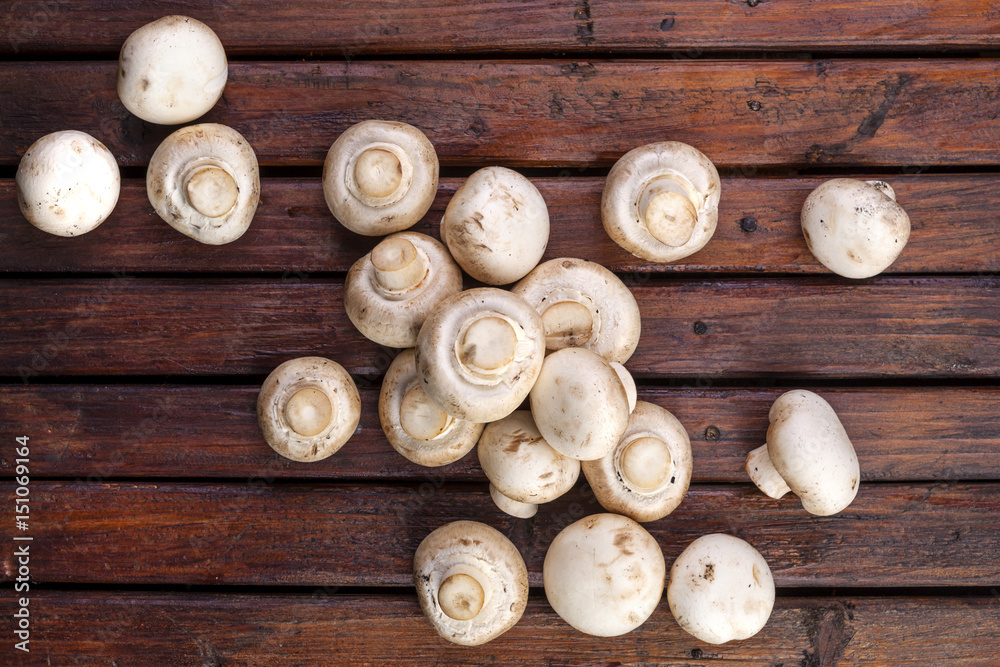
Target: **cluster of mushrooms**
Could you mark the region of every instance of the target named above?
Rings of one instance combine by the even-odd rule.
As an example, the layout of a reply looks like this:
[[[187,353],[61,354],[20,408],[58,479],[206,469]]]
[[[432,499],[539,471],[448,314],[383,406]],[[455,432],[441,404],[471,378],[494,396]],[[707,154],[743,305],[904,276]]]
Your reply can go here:
[[[441,241],[407,229],[424,217],[438,189],[438,158],[424,133],[405,123],[369,119],[346,130],[330,147],[323,170],[324,197],[335,219],[356,234],[386,237],[353,265],[346,278],[344,304],[350,321],[372,342],[402,350],[384,375],[378,411],[387,440],[403,457],[422,466],[442,466],[459,460],[476,446],[496,506],[514,517],[527,518],[574,486],[582,472],[606,513],[589,516],[564,528],[548,547],[543,570],[544,591],[553,609],[569,624],[588,635],[617,636],[641,626],[659,603],[667,576],[662,549],[640,523],[662,519],[679,506],[688,488],[693,464],[688,432],[668,410],[636,398],[636,386],[624,365],[639,344],[640,311],[628,287],[608,269],[581,259],[559,258],[540,263],[549,238],[548,206],[526,177],[502,166],[479,169],[454,194],[440,224]],[[648,262],[673,262],[704,248],[716,229],[722,184],[710,158],[686,143],[662,142],[633,149],[608,174],[601,205],[603,225],[616,244]],[[421,543],[414,556],[414,580],[423,612],[441,636],[460,645],[482,645],[514,626],[525,609],[528,587],[526,566],[516,547],[497,530],[476,521],[458,521],[436,529]],[[249,228],[260,194],[257,162],[250,144],[231,127],[200,123],[174,131],[155,151],[147,172],[147,194],[159,217],[195,240],[216,245],[236,240]],[[810,391],[785,392],[771,406],[766,444],[748,454],[745,469],[754,483],[772,499],[793,492],[810,514],[825,516],[844,510],[857,494],[861,473],[852,443],[831,405]],[[216,104],[226,83],[227,62],[223,46],[211,28],[189,17],[167,16],[136,30],[121,48],[118,93],[128,110],[148,122],[177,125],[195,120]],[[751,637],[765,625],[774,603],[775,588],[768,565],[756,549],[734,536],[714,534],[695,539],[674,561],[666,587],[669,608],[681,627],[703,641],[716,644]],[[315,462],[335,454],[359,427],[361,401],[353,379],[340,364],[318,356],[287,360],[266,377],[256,406],[262,435],[274,451],[296,462]],[[70,237],[89,232],[109,216],[119,198],[120,178],[116,160],[102,143],[83,132],[65,131],[41,137],[23,155],[15,181],[24,217],[43,231]],[[883,271],[898,257],[909,237],[910,221],[887,183],[834,178],[815,189],[804,202],[801,219],[804,239],[817,260],[841,276],[863,279]],[[463,290],[463,272],[485,286]]]

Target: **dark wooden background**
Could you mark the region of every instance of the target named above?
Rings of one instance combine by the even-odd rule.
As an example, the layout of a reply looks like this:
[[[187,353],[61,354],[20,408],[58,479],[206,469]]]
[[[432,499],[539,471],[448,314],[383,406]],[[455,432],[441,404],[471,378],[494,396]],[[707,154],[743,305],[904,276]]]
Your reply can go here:
[[[0,533],[4,545],[0,663],[53,665],[506,664],[999,665],[1000,659],[1000,90],[1000,3],[983,0],[534,0],[362,2],[7,0],[0,9]],[[381,434],[376,410],[379,381],[394,352],[362,340],[345,316],[341,301],[344,272],[375,243],[336,225],[321,196],[320,166],[327,148],[344,128],[369,117],[402,120],[419,126],[436,145],[443,167],[439,198],[417,230],[434,234],[451,192],[475,168],[495,164],[517,167],[536,180],[550,207],[553,234],[545,257],[580,256],[611,267],[631,286],[643,314],[643,339],[628,366],[639,380],[641,397],[669,408],[687,426],[696,458],[692,489],[674,515],[648,525],[670,562],[697,535],[722,531],[748,539],[767,557],[779,590],[770,624],[753,639],[715,648],[684,634],[672,620],[665,600],[642,628],[616,640],[581,636],[550,611],[540,587],[544,550],[561,527],[600,508],[584,484],[526,521],[505,516],[493,506],[474,453],[443,469],[418,468],[395,453]],[[132,29],[171,12],[197,17],[216,29],[232,61],[224,98],[203,120],[230,124],[251,140],[262,165],[262,201],[248,234],[234,244],[209,248],[180,235],[156,217],[145,197],[144,165],[169,128],[145,124],[125,111],[115,93],[116,52]],[[719,165],[724,180],[718,232],[705,250],[672,266],[646,266],[614,245],[600,228],[599,200],[605,172],[625,150],[668,138],[695,144]],[[505,636],[479,649],[455,647],[436,637],[420,613],[410,581],[412,552],[429,531],[456,518],[482,520],[510,536],[528,563],[534,596],[522,621]],[[856,502],[834,518],[810,517],[792,496],[773,502],[755,490],[741,469],[745,454],[764,441],[769,403],[786,388],[819,390],[838,410],[859,454],[864,482]],[[115,213],[97,230],[75,240],[47,236],[31,227],[18,213],[12,180],[21,154],[42,134],[63,129],[87,130],[110,148],[123,168],[123,194]],[[254,414],[257,387],[277,363],[304,354],[327,355],[348,367],[361,387],[364,413],[359,432],[337,455],[318,464],[298,464],[279,458],[260,438]],[[891,182],[914,224],[910,244],[885,275],[855,283],[830,274],[812,259],[799,233],[798,212],[809,189],[831,176],[881,177]],[[12,650],[14,437],[31,436],[32,654]]]

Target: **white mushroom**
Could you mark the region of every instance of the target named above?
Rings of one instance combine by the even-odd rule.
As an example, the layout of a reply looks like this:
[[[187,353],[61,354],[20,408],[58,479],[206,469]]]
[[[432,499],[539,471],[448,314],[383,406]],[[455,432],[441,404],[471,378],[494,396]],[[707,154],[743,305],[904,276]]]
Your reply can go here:
[[[552,351],[570,347],[585,347],[612,362],[625,363],[635,350],[640,336],[640,313],[634,296],[620,279],[601,265],[580,259],[558,258],[539,264],[512,289],[540,312],[545,329],[547,349]]]
[[[323,171],[324,196],[332,213],[343,226],[356,233],[368,236],[381,236],[409,228],[424,216],[433,202],[438,187],[439,165],[434,146],[420,130],[406,123],[378,120],[368,120],[348,128],[332,145],[327,154]]]
[[[821,516],[836,514],[846,508],[856,496],[860,481],[859,463],[853,446],[834,409],[820,395],[804,390],[795,390],[783,394],[774,402],[769,412],[769,426],[766,444],[750,452],[746,460],[746,470],[755,484],[769,497],[777,499],[791,491],[798,496],[806,512]]]
[[[576,629],[587,634],[604,637],[618,636],[638,628],[654,611],[663,593],[666,570],[663,554],[655,539],[637,523],[628,518],[612,514],[597,514],[577,521],[560,532],[552,542],[546,554],[543,567],[544,590],[549,603],[561,618]]]
[[[598,501],[606,510],[627,516],[637,521],[653,521],[668,515],[680,504],[688,488],[692,470],[692,455],[689,437],[683,426],[669,411],[652,403],[638,402],[629,420],[627,430],[616,447],[609,454],[598,460],[583,462],[582,469]]]
[[[119,97],[126,108],[141,119],[152,123],[174,125],[190,122],[207,113],[220,98],[227,80],[228,69],[224,47],[215,32],[201,21],[185,16],[172,15],[161,18],[139,28],[127,38],[120,52],[117,88]]]
[[[352,266],[345,281],[344,304],[348,317],[365,337],[381,345],[396,348],[414,347],[423,322],[434,308],[444,299],[463,290],[461,271],[442,244],[431,237],[414,232],[400,232],[385,239]]]
[[[529,395],[532,415],[539,430],[549,445],[565,456],[584,461],[602,458],[614,449],[625,432],[629,422],[629,406],[628,395],[616,370],[602,357],[587,349],[570,347],[557,351],[546,357],[540,373]]]
[[[602,196],[602,219],[606,231],[617,244],[637,257],[653,262],[669,263],[695,253],[707,244],[716,230],[721,187],[719,176],[711,160],[695,148],[679,142],[662,142],[646,145],[629,151],[610,170]]]
[[[441,637],[456,644],[471,646],[487,643],[513,627],[521,617],[526,606],[528,593],[528,576],[524,561],[514,545],[498,531],[484,524],[471,521],[457,521],[438,528],[422,541],[414,556],[414,581],[420,605],[425,616]]]
[[[747,639],[763,628],[771,613],[775,598],[775,587],[769,567],[759,552],[746,542],[738,538],[722,534],[710,534],[696,539],[678,556],[671,569],[667,592],[668,603],[672,614],[680,627],[700,640],[712,644],[720,644],[733,640]]]
[[[549,218],[546,203],[537,189],[527,178],[512,170],[501,167],[488,167],[474,172],[455,193],[448,205],[441,222],[441,237],[460,266],[475,279],[491,285],[505,285],[521,279],[539,263],[547,244],[549,235]]]
[[[313,462],[327,458],[339,450],[356,430],[360,420],[360,398],[354,381],[342,366],[333,361],[320,357],[303,357],[287,361],[278,366],[265,380],[258,397],[257,412],[259,425],[266,442],[279,454],[294,461]]]
[[[448,464],[460,459],[473,448],[483,431],[484,425],[456,419],[444,412],[430,400],[423,388],[420,376],[417,372],[413,350],[405,350],[393,360],[383,380],[379,400],[379,416],[384,433],[394,449],[407,459],[422,466],[434,467]]]
[[[120,173],[114,157],[102,143],[88,134],[70,130],[48,134],[35,141],[21,158],[15,179],[18,201],[21,212],[32,225],[41,230],[58,236],[73,237],[93,230],[109,216],[117,203],[120,191]]]
[[[249,227],[259,202],[260,189],[258,164],[252,147],[238,132],[224,125],[205,123],[182,128],[169,135],[160,145],[151,158],[146,177],[147,196],[158,215],[178,231],[205,244],[218,245],[229,243],[241,237]]]
[[[818,261],[837,274],[850,278],[867,278],[881,273],[895,261],[907,243],[910,232],[910,220],[903,208],[895,200],[895,193],[889,185],[880,181],[863,181],[845,178],[828,180],[815,189],[806,199],[801,212],[801,225],[807,245]]]
[[[569,491],[577,481],[580,471],[580,461],[563,456],[547,444],[535,425],[530,412],[516,411],[506,417],[485,427],[477,448],[480,464],[490,481],[491,496],[502,511],[520,518],[528,518],[536,514],[538,504],[550,502]]]
[[[481,423],[502,419],[520,406],[539,374],[544,358],[544,331],[538,313],[521,298],[506,291],[493,288],[476,288],[448,297],[428,317],[419,333],[416,348],[417,368],[424,381],[424,389],[436,405],[455,418]]]

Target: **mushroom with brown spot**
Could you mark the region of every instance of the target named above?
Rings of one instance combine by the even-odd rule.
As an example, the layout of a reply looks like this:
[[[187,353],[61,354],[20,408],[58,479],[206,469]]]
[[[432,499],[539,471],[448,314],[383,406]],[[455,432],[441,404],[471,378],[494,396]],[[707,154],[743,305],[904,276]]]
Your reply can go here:
[[[284,362],[272,371],[264,382],[258,397],[257,411],[259,425],[266,442],[279,454],[297,462],[315,462],[331,456],[345,444],[358,427],[361,407],[359,394],[353,379],[340,364],[322,357],[301,357]]]

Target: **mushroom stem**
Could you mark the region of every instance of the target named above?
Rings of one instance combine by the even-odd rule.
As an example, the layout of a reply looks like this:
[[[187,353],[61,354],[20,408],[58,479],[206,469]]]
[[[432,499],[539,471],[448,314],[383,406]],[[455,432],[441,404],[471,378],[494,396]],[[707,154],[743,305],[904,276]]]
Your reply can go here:
[[[285,419],[291,429],[300,436],[311,437],[317,435],[327,428],[332,418],[333,406],[326,394],[316,388],[305,388],[298,391],[289,398],[284,411]]]
[[[422,283],[428,271],[428,261],[408,239],[397,237],[390,237],[382,241],[372,250],[371,257],[376,282],[384,291],[392,293],[402,293],[413,289]]]
[[[235,180],[228,172],[217,166],[206,166],[195,170],[189,177],[185,185],[185,190],[187,198],[192,207],[206,217],[211,218],[219,217],[229,212],[237,204],[239,190]]]
[[[399,157],[390,151],[378,148],[371,148],[361,153],[355,164],[354,173],[358,189],[364,194],[374,199],[381,199],[392,195],[399,187],[402,181],[402,165]]]
[[[399,420],[401,428],[411,437],[417,440],[428,441],[438,437],[448,431],[456,421],[453,417],[449,416],[433,403],[421,386],[417,385],[408,391],[402,400],[399,410]]]
[[[661,487],[671,478],[674,468],[672,458],[667,444],[660,439],[655,437],[645,436],[636,439],[623,448],[619,461],[619,467],[620,473],[626,482],[640,491],[652,491]]]
[[[526,503],[515,500],[503,494],[491,483],[490,486],[490,493],[493,500],[499,509],[510,515],[520,518],[531,518],[537,513],[538,505],[536,504]]]
[[[465,621],[475,618],[482,609],[485,601],[485,593],[479,582],[472,576],[461,573],[457,573],[445,578],[438,590],[438,601],[442,611],[449,617],[455,620]]]
[[[460,341],[458,350],[459,358],[467,367],[476,371],[487,373],[498,372],[514,361],[518,343],[516,330],[505,319],[494,316],[486,316],[476,320],[467,327]]]
[[[594,319],[589,309],[580,302],[567,299],[554,303],[544,310],[541,314],[546,336],[546,347],[550,350],[557,350],[573,346],[581,346],[593,337]]]
[[[698,210],[684,185],[668,174],[652,179],[641,191],[638,201],[639,215],[650,234],[660,242],[672,247],[681,247],[691,238],[698,220]]]
[[[765,444],[749,453],[746,460],[745,469],[757,487],[768,496],[775,499],[781,498],[791,490],[779,473],[774,467],[768,452],[768,446]]]
[[[630,415],[634,411],[637,400],[637,388],[634,380],[631,375],[623,365],[617,362],[611,362],[610,364],[617,374],[625,391],[628,402],[629,410]]]

